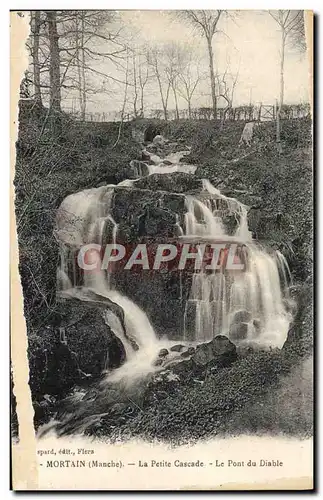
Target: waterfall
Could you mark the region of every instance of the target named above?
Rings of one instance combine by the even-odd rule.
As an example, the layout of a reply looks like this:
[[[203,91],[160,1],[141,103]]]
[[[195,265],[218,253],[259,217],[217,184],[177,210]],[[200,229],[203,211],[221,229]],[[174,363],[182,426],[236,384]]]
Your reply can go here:
[[[152,363],[161,347],[165,347],[169,342],[158,340],[154,330],[146,314],[132,301],[113,288],[112,275],[101,268],[100,258],[96,254],[97,267],[96,271],[83,271],[83,276],[76,262],[76,254],[83,245],[90,243],[105,244],[105,232],[110,228],[110,240],[114,245],[117,240],[118,227],[111,214],[111,208],[115,185],[108,185],[97,188],[89,189],[67,196],[63,201],[57,212],[54,235],[59,244],[60,252],[60,266],[57,272],[57,287],[61,296],[67,298],[77,298],[84,301],[94,301],[93,296],[106,298],[119,305],[124,310],[124,320],[126,335],[118,317],[111,311],[107,309],[104,315],[104,319],[111,329],[121,340],[126,350],[127,364],[116,371],[115,377],[135,377],[152,369]],[[137,178],[156,173],[165,174],[176,172],[194,173],[197,166],[180,164],[180,159],[190,151],[182,151],[170,155],[165,158],[170,164],[163,163],[159,157],[152,155],[152,159],[156,160],[154,165],[145,165],[137,161],[129,162]],[[126,179],[117,184],[121,186],[132,187],[137,179]],[[133,339],[140,350],[135,351],[129,339]],[[177,217],[178,234],[182,235],[183,231]],[[78,286],[83,279],[83,287]]]
[[[184,323],[184,339],[199,342],[209,340],[221,333],[239,343],[255,343],[265,346],[281,347],[286,339],[291,318],[285,307],[283,291],[287,293],[287,286],[290,274],[286,260],[280,252],[271,256],[253,242],[247,223],[247,207],[232,198],[225,197],[208,180],[203,180],[203,188],[213,199],[199,200],[191,196],[186,197],[185,238],[198,237],[212,241],[238,241],[247,247],[247,269],[241,272],[230,272],[214,270],[209,274],[202,270],[193,275],[190,294],[186,305]],[[234,235],[228,235],[218,214],[218,200],[227,205],[227,212],[235,216],[238,226]]]
[[[191,173],[193,174],[196,170],[196,166],[183,164],[173,164],[169,165],[164,163],[161,163],[157,165],[148,165],[149,172],[149,176],[156,173],[161,174],[168,174],[176,172]]]
[[[156,174],[168,174],[176,172],[190,173],[193,174],[195,173],[197,167],[194,165],[180,163],[180,160],[191,152],[189,150],[185,150],[174,153],[171,153],[164,158],[163,160],[155,155],[151,155],[151,159],[155,163],[147,166],[149,170],[149,175]]]
[[[156,346],[157,339],[153,328],[144,312],[133,302],[119,292],[113,289],[110,273],[102,268],[101,257],[96,253],[97,268],[92,271],[84,270],[84,287],[76,287],[76,280],[74,279],[74,287],[69,276],[69,261],[72,261],[73,268],[76,267],[76,261],[73,251],[68,250],[70,245],[78,250],[83,244],[92,243],[103,245],[105,229],[108,225],[112,226],[111,236],[112,244],[116,245],[118,226],[110,214],[113,195],[113,185],[88,190],[68,196],[63,202],[58,210],[54,234],[60,243],[60,267],[57,274],[59,291],[64,298],[77,298],[84,301],[93,301],[93,295],[106,298],[120,306],[124,312],[124,320],[127,336],[125,336],[120,320],[111,310],[107,309],[104,315],[104,319],[111,329],[120,339],[125,346],[127,359],[133,358],[135,353],[133,346],[128,339],[133,339],[139,348]]]
[[[263,346],[282,346],[286,338],[291,317],[286,308],[289,298],[286,291],[290,280],[290,272],[285,258],[280,252],[270,255],[253,241],[247,222],[248,208],[237,200],[224,195],[207,180],[203,179],[201,192],[195,196],[186,195],[185,202],[184,226],[180,225],[180,218],[177,213],[176,224],[179,240],[184,239],[192,243],[200,240],[210,242],[224,241],[244,244],[247,249],[247,267],[245,271],[236,273],[201,270],[193,274],[190,293],[185,305],[184,322],[184,331],[179,333],[178,338],[185,342],[197,343],[210,340],[219,334],[226,335],[236,343],[256,343]],[[118,225],[111,214],[115,185],[108,185],[67,196],[58,209],[54,234],[59,244],[61,261],[57,274],[58,288],[64,297],[76,297],[81,300],[92,301],[94,295],[118,304],[124,312],[124,326],[113,311],[107,308],[104,318],[106,322],[124,344],[128,361],[133,364],[125,370],[134,375],[140,363],[148,369],[161,344],[146,314],[131,300],[115,289],[111,274],[101,267],[101,256],[96,255],[98,267],[95,271],[81,271],[76,262],[75,256],[82,246],[89,243],[95,243],[104,246],[107,241],[113,244],[117,243]],[[188,172],[186,165],[178,163],[184,152],[179,152],[168,156],[169,164],[146,165],[148,175],[155,173],[164,174],[181,171]],[[228,214],[236,222],[234,231],[227,231],[225,218]],[[132,165],[138,176],[145,174],[145,169],[137,162]],[[136,180],[124,180],[118,185],[132,187]],[[134,342],[140,351],[134,350]],[[182,287],[182,274],[179,278]]]

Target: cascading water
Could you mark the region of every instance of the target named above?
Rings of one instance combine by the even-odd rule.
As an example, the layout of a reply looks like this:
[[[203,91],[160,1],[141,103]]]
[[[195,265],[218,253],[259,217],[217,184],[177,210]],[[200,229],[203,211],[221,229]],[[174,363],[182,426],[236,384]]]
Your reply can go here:
[[[178,339],[182,343],[197,344],[211,340],[217,335],[226,335],[236,343],[257,343],[262,346],[282,346],[286,338],[289,324],[291,319],[285,307],[286,298],[284,292],[290,279],[290,274],[286,260],[280,252],[270,255],[253,242],[247,221],[248,208],[233,198],[226,197],[207,180],[203,180],[201,193],[186,196],[184,222],[180,210],[176,216],[175,226],[178,239],[195,243],[200,241],[215,242],[219,241],[240,242],[247,247],[248,264],[245,271],[236,274],[216,271],[206,272],[202,270],[193,274],[190,293],[185,305],[184,331],[178,331]],[[101,260],[96,253],[97,266],[94,271],[84,271],[80,279],[80,269],[76,266],[75,254],[84,245],[91,243],[116,245],[118,235],[118,225],[113,217],[114,184],[84,191],[68,196],[58,209],[56,226],[54,234],[59,244],[61,261],[57,276],[58,289],[63,297],[108,305],[103,314],[105,322],[122,342],[126,352],[126,362],[120,367],[109,373],[101,380],[93,384],[95,395],[93,400],[90,391],[78,390],[70,399],[73,403],[73,410],[65,413],[60,432],[69,432],[73,429],[81,432],[104,416],[111,403],[115,403],[115,396],[110,400],[110,385],[116,384],[128,403],[132,395],[132,389],[137,389],[136,381],[155,371],[162,370],[167,366],[156,362],[160,349],[168,348],[167,363],[182,359],[181,354],[169,348],[176,342],[165,339],[158,339],[153,327],[144,311],[131,300],[116,290],[110,273],[101,268]],[[181,152],[169,157],[170,165],[166,165],[156,158],[156,164],[143,167],[134,162],[135,175],[168,174],[174,172],[194,172],[197,167],[178,164]],[[225,217],[229,215],[237,222],[234,234],[227,229]],[[122,181],[119,186],[134,187],[136,179]],[[183,298],[183,275],[182,270],[179,274],[180,297]],[[124,313],[124,317],[115,311],[115,304]]]
[[[193,237],[211,241],[237,241],[247,247],[247,269],[243,272],[220,272],[213,270],[210,274],[202,270],[193,275],[191,291],[186,305],[184,325],[184,339],[199,342],[210,340],[218,334],[227,335],[235,341],[249,343],[257,343],[263,346],[281,347],[286,339],[291,318],[286,309],[282,289],[287,292],[287,281],[290,274],[286,260],[279,252],[273,256],[268,254],[254,243],[247,223],[247,207],[232,198],[228,198],[223,195],[205,179],[203,185],[204,189],[212,198],[202,201],[190,196],[186,199],[187,212],[185,216],[185,236],[187,240]],[[237,226],[234,236],[227,234],[218,209],[218,201],[227,205],[227,214],[236,216]],[[193,330],[188,327],[193,317],[195,323]]]
[[[106,322],[123,343],[125,347],[128,360],[134,357],[135,351],[129,339],[133,339],[139,348],[149,349],[156,345],[157,339],[153,328],[144,312],[128,298],[112,288],[110,273],[101,268],[98,255],[96,253],[97,267],[94,271],[84,271],[84,287],[74,287],[69,277],[69,266],[71,261],[76,266],[74,254],[70,260],[67,248],[78,249],[83,245],[91,243],[103,244],[105,229],[107,225],[112,226],[111,236],[112,244],[116,243],[118,227],[110,214],[114,185],[109,185],[68,196],[64,201],[58,211],[55,232],[55,236],[60,243],[61,264],[58,270],[58,284],[62,297],[69,298],[74,297],[84,301],[92,301],[92,292],[100,297],[104,297],[119,305],[124,311],[124,320],[127,337],[125,337],[122,327],[118,318],[114,313],[107,309],[105,316]]]
[[[196,170],[196,166],[188,164],[180,163],[180,160],[185,156],[191,152],[189,150],[181,151],[167,155],[163,160],[156,155],[152,155],[153,165],[147,165],[150,176],[151,175],[156,173],[161,174],[168,174],[176,172],[190,173],[194,174]]]
[[[256,342],[261,345],[282,346],[286,337],[290,318],[285,308],[281,282],[285,285],[289,278],[288,266],[282,254],[271,256],[255,245],[248,229],[246,207],[233,198],[226,197],[207,180],[203,180],[203,191],[195,197],[190,195],[186,197],[186,209],[183,228],[177,215],[176,222],[178,237],[187,239],[192,242],[200,240],[213,241],[220,240],[239,241],[248,247],[248,266],[246,271],[238,274],[228,274],[220,272],[207,273],[203,271],[193,274],[191,291],[185,307],[184,332],[179,333],[179,339],[185,342],[197,343],[210,340],[219,333],[232,337],[232,326],[239,314],[248,330],[242,342]],[[75,252],[83,245],[90,243],[104,244],[108,241],[115,244],[117,240],[118,226],[110,213],[115,185],[109,185],[98,188],[89,189],[66,197],[58,211],[55,236],[60,245],[61,263],[58,273],[58,287],[64,297],[76,297],[81,300],[91,301],[93,293],[119,305],[124,312],[124,327],[116,315],[107,308],[105,321],[124,344],[127,356],[127,363],[117,370],[113,377],[135,377],[152,369],[152,363],[161,347],[169,346],[169,341],[158,340],[146,314],[132,301],[114,289],[110,273],[100,268],[92,272],[84,271],[82,287],[78,286],[78,270],[75,261]],[[177,164],[184,152],[169,155],[170,164],[146,165],[149,175],[156,173],[165,174],[178,171],[193,172],[197,167]],[[229,235],[224,222],[224,215],[232,215],[237,220],[237,227],[234,234]],[[123,181],[118,185],[132,187],[136,179]],[[138,177],[145,172],[136,166]],[[138,351],[134,350],[133,342],[138,346]]]

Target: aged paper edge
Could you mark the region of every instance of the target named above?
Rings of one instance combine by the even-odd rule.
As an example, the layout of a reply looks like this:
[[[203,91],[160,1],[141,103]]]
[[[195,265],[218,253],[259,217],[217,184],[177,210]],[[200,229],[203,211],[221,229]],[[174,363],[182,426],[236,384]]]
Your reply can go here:
[[[28,65],[28,59],[25,46],[26,39],[29,33],[29,16],[25,11],[22,18],[15,12],[10,12],[10,63],[11,85],[10,108],[10,154],[11,158],[10,215],[10,229],[11,249],[10,253],[11,275],[11,356],[14,385],[14,391],[17,401],[17,413],[19,425],[19,442],[12,445],[12,481],[14,490],[39,490],[38,475],[38,467],[36,457],[37,444],[33,424],[33,411],[30,390],[28,383],[29,377],[29,370],[27,354],[27,338],[26,325],[23,310],[23,298],[20,278],[18,268],[19,259],[14,202],[15,195],[13,183],[15,172],[15,165],[16,157],[15,144],[18,132],[18,107],[20,83],[24,72]],[[313,479],[309,477],[301,477],[297,478],[283,478],[264,483],[230,483],[218,485],[213,488],[188,484],[177,489],[179,490],[202,490],[206,491],[221,490],[309,490],[313,488]],[[313,11],[305,10],[305,16],[306,34],[308,50],[310,102],[313,109]],[[59,485],[51,484],[48,489],[60,489]],[[110,489],[116,491],[121,489],[120,484]],[[171,489],[166,487],[165,491]]]
[[[15,211],[14,206],[15,194],[13,182],[15,173],[15,167],[16,155],[15,144],[18,134],[18,104],[20,83],[28,63],[25,45],[26,39],[29,33],[29,17],[25,12],[22,18],[15,12],[10,12],[10,76],[11,80],[10,109],[10,146],[11,168],[10,203],[10,271],[11,285],[10,292],[11,314],[11,340],[10,338],[12,368],[14,384],[14,392],[17,402],[17,413],[19,425],[19,442],[12,446],[12,482],[14,489],[36,489],[38,485],[36,455],[36,443],[33,425],[33,410],[29,385],[29,368],[27,354],[27,338],[26,325],[23,310],[23,297],[18,267],[19,259]]]

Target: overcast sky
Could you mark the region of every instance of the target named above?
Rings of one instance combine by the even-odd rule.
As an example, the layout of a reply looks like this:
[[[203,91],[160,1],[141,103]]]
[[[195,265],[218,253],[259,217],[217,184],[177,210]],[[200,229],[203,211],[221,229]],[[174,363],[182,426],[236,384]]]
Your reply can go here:
[[[280,62],[279,50],[280,46],[280,33],[279,28],[267,11],[252,11],[236,11],[235,20],[223,17],[219,26],[226,34],[217,33],[214,38],[214,62],[220,72],[224,70],[229,60],[231,72],[235,74],[239,68],[239,75],[234,97],[233,105],[248,104],[250,100],[254,103],[274,103],[279,94]],[[205,40],[188,25],[181,21],[170,11],[121,11],[119,15],[127,30],[132,36],[135,43],[139,45],[157,45],[173,41],[185,43],[194,45],[199,63],[207,74],[208,68],[207,50]],[[298,103],[308,101],[308,84],[309,80],[306,53],[301,54],[291,47],[287,47],[285,67],[285,103]],[[97,95],[94,102],[88,103],[88,111],[114,111],[120,108],[122,100],[122,92],[113,99],[103,95]],[[211,104],[209,81],[205,80],[200,86],[194,100],[194,106],[205,106]],[[156,87],[152,86],[149,90],[146,103],[148,108],[161,108],[160,97]],[[105,72],[115,72],[111,67],[105,66]],[[185,101],[180,99],[180,108],[186,107]],[[174,104],[170,99],[170,109]]]

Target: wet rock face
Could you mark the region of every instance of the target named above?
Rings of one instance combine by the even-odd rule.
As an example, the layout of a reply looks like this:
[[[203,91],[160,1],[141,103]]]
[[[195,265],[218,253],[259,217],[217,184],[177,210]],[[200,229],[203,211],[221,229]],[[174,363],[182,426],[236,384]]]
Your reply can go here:
[[[229,335],[230,339],[237,341],[238,340],[244,340],[247,338],[248,332],[248,323],[242,322],[238,323],[236,323],[232,324],[230,328]]]
[[[227,337],[222,335],[218,335],[211,341],[207,343],[202,344],[198,346],[195,353],[192,358],[194,362],[198,365],[204,366],[210,363],[219,365],[219,366],[223,367],[228,365],[235,361],[237,356],[236,347]]]
[[[259,334],[261,332],[262,324],[260,320],[258,319],[254,319],[253,321],[253,325],[255,329],[256,334]]]
[[[158,174],[154,174],[144,178],[140,179],[134,183],[135,187],[142,189],[149,189],[153,191],[158,190],[162,191],[166,191],[174,193],[181,193],[200,192],[202,189],[202,183],[201,179],[196,178],[193,174],[189,174],[181,172],[176,172],[162,175]]]
[[[238,323],[242,322],[246,322],[246,323],[250,321],[252,316],[250,312],[246,310],[239,310],[241,311],[237,311],[234,316],[233,323],[237,324]]]
[[[103,370],[117,368],[125,362],[126,355],[124,346],[104,321],[103,312],[107,307],[103,305],[88,303],[69,299],[61,304],[56,311],[53,321],[53,326],[45,328],[36,336],[30,339],[30,384],[33,396],[39,399],[42,395],[47,394],[62,397],[76,384],[81,384],[86,379],[92,380],[100,376]],[[62,342],[60,337],[63,330],[66,342]]]
[[[132,271],[126,270],[120,270],[113,275],[113,281],[117,287],[118,291],[129,297],[145,312],[154,328],[158,337],[165,336],[170,339],[180,339],[184,330],[184,321],[185,305],[191,286],[191,276],[181,277],[178,271],[168,272],[164,272],[140,269]]]
[[[172,237],[177,236],[176,219],[176,214],[167,208],[151,207],[148,206],[145,211],[140,217],[139,224],[139,232],[140,236],[154,236],[158,237],[159,236]]]
[[[188,349],[183,352],[181,352],[181,356],[182,358],[186,358],[192,356],[195,352],[195,348],[193,347],[188,347]]]
[[[152,190],[145,186],[144,179],[140,179],[142,185],[138,180],[134,184],[134,188],[130,187],[118,186],[114,188],[113,200],[111,209],[111,213],[117,224],[122,223],[126,223],[129,225],[135,225],[139,226],[138,222],[141,216],[145,213],[147,208],[158,208],[164,210],[171,210],[174,216],[185,213],[185,196],[174,192],[166,193],[161,190],[156,189]],[[147,178],[156,177],[167,177],[156,174]]]
[[[163,192],[155,190],[140,189],[121,186],[117,186],[114,190],[111,210],[111,214],[113,218],[118,225],[118,243],[128,243],[137,244],[142,237],[156,237],[160,243],[163,238],[177,238],[179,233],[179,228],[177,222],[183,224],[185,208],[185,196],[180,194]],[[111,242],[111,232],[106,231],[105,243]]]

